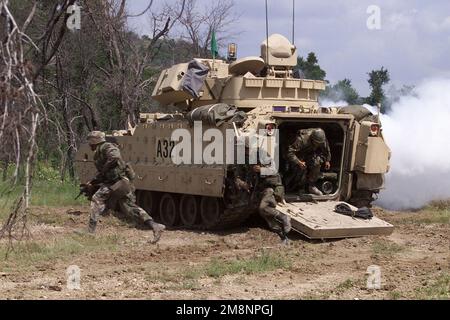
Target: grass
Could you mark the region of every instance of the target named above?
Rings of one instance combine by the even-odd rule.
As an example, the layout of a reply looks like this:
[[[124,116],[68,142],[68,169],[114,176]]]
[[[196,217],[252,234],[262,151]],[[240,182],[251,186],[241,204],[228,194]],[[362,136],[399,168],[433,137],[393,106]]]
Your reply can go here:
[[[375,240],[372,245],[372,249],[375,254],[379,254],[383,255],[392,256],[405,250],[405,247],[402,246],[393,242],[392,242],[385,240]]]
[[[416,289],[416,298],[420,299],[437,300],[450,300],[450,274],[442,274],[435,279],[429,282],[425,287]]]
[[[402,298],[402,293],[401,293],[397,291],[392,291],[388,293],[388,299],[391,300],[398,300]]]
[[[0,244],[0,270],[7,270],[11,268],[21,267],[25,268],[34,266],[39,263],[59,261],[68,259],[76,255],[89,252],[104,251],[115,251],[120,240],[119,236],[115,235],[99,236],[94,237],[87,235],[72,235],[59,239],[55,239],[49,242],[26,241],[15,244],[13,250],[9,252],[8,259],[4,259],[7,253],[7,249],[6,244]]]
[[[205,268],[206,275],[210,277],[217,278],[230,274],[234,274],[243,273],[248,275],[250,274],[261,273],[271,271],[278,269],[289,269],[292,264],[290,260],[282,256],[265,252],[261,255],[252,257],[248,259],[228,261],[223,262],[216,259],[210,262]]]
[[[280,269],[287,270],[291,268],[292,262],[288,257],[273,253],[267,252],[263,252],[259,255],[255,255],[246,259],[229,260],[225,261],[215,259],[205,264],[200,266],[181,269],[171,272],[165,271],[155,272],[153,271],[146,277],[147,281],[153,282],[157,281],[165,283],[176,283],[176,285],[167,287],[173,289],[192,290],[198,288],[198,279],[205,277],[213,278],[217,280],[226,275],[230,275],[239,274],[246,275],[262,273]]]
[[[86,204],[88,202],[83,195],[76,200],[74,199],[78,194],[79,190],[77,182],[67,181],[64,182],[51,180],[53,181],[35,181],[32,189],[31,206],[38,206],[54,207],[65,206],[74,206]],[[19,197],[23,190],[23,187],[19,186],[13,187],[7,183],[3,182],[0,182],[0,222],[4,220],[10,212],[15,200]]]
[[[326,300],[330,299],[330,294],[326,292],[324,293],[320,293],[322,294],[316,293],[309,293],[303,296],[300,296],[299,299],[302,300]]]
[[[341,292],[343,292],[354,287],[355,285],[354,281],[350,279],[347,279],[341,283],[336,287],[336,291]]]
[[[398,222],[402,224],[450,224],[450,200],[437,200],[431,202],[425,207],[419,211],[412,214],[407,214],[407,217],[402,217]]]

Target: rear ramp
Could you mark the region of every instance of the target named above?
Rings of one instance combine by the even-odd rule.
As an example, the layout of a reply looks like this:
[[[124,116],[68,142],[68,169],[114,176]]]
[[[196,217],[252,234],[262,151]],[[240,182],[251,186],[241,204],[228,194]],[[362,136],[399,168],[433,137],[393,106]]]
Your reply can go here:
[[[276,208],[279,212],[283,213],[291,217],[292,229],[304,235],[310,239],[333,239],[359,237],[373,235],[389,235],[393,233],[394,226],[376,217],[369,220],[362,219],[344,215],[334,212],[335,205],[343,202],[331,201],[313,203],[311,202],[294,202],[283,204],[279,204]]]

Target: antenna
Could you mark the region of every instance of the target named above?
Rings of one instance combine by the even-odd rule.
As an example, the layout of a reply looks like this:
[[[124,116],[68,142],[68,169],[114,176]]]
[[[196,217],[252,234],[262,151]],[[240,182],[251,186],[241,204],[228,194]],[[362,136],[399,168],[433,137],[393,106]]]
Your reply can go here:
[[[292,11],[293,9],[292,14],[292,44],[295,44],[295,0],[292,0]]]
[[[268,23],[268,0],[265,0],[265,4],[266,18],[266,61],[267,59],[266,63],[269,64],[269,33],[268,28],[269,30]]]

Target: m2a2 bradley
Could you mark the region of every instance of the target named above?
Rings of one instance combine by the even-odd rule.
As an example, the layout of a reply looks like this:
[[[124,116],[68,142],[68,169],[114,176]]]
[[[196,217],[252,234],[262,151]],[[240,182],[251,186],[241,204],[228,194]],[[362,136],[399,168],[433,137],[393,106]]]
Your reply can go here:
[[[324,195],[304,197],[295,190],[286,189],[286,202],[277,206],[277,210],[291,217],[292,229],[311,238],[338,238],[392,233],[393,226],[375,217],[366,220],[336,213],[335,205],[347,201],[352,209],[369,206],[384,184],[384,175],[389,169],[390,151],[384,140],[379,119],[361,106],[326,108],[319,107],[318,99],[320,91],[325,89],[325,82],[298,78],[293,74],[297,61],[297,49],[282,35],[274,34],[261,43],[261,57],[234,58],[236,46],[229,46],[229,60],[209,59],[195,59],[188,63],[177,64],[161,72],[151,97],[160,103],[160,107],[179,111],[168,113],[141,113],[139,124],[127,130],[113,132],[108,138],[115,141],[121,149],[124,160],[131,163],[136,172],[136,193],[139,204],[168,226],[189,228],[218,229],[239,225],[255,211],[251,201],[252,195],[238,190],[233,181],[236,166],[227,161],[205,162],[201,155],[211,148],[212,138],[208,134],[208,128],[220,131],[226,141],[255,134],[271,136],[276,130],[280,154],[291,143],[297,132],[309,128],[322,128],[327,136],[332,155],[330,171],[323,173],[317,185]],[[87,182],[94,174],[93,156],[87,145],[81,145],[76,157],[76,166],[81,182]],[[182,154],[183,161],[177,161],[177,147],[182,141],[190,143],[190,149]],[[281,154],[278,165],[281,175],[285,174],[286,160]],[[227,157],[226,143],[222,143],[222,160]],[[181,130],[189,134],[182,139],[174,133]],[[237,159],[233,150],[232,159]]]

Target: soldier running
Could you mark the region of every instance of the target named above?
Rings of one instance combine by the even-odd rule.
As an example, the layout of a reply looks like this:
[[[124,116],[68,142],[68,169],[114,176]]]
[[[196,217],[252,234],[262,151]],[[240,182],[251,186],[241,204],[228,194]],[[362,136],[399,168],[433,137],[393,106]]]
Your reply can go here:
[[[91,149],[94,153],[94,160],[96,168],[98,172],[96,177],[87,184],[89,186],[97,186],[98,190],[93,195],[91,201],[91,212],[89,222],[88,232],[93,234],[95,232],[99,215],[103,214],[109,209],[113,209],[118,206],[122,213],[130,217],[143,223],[153,231],[154,235],[153,243],[158,242],[162,233],[165,229],[164,225],[155,222],[149,214],[143,209],[137,205],[134,193],[134,187],[131,181],[134,177],[130,177],[130,171],[121,156],[119,148],[113,143],[106,142],[104,133],[100,131],[94,131],[89,134],[87,139]],[[116,205],[108,209],[108,203],[113,203]]]
[[[322,165],[324,165],[325,170],[329,170],[331,166],[331,154],[328,141],[325,134],[324,130],[320,128],[312,128],[308,129],[300,130],[295,140],[288,148],[286,155],[290,167],[288,175],[301,177],[306,174],[308,185],[308,192],[313,195],[322,196],[323,194],[315,185],[318,180],[319,179]]]

